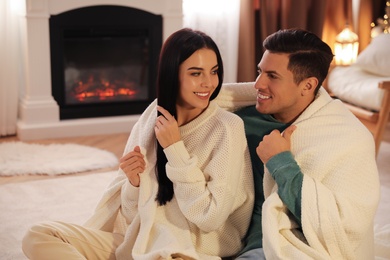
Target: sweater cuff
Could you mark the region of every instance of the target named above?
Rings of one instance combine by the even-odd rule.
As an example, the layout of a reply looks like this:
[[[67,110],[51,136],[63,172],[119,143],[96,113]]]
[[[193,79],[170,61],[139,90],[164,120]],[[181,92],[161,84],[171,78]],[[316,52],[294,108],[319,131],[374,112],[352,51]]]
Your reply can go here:
[[[126,183],[123,188],[123,191],[127,199],[132,201],[137,200],[138,200],[139,194],[139,187],[136,187],[132,185],[128,179],[127,178]]]
[[[279,169],[283,168],[287,165],[295,162],[295,160],[291,152],[289,151],[284,151],[271,157],[266,164],[266,166],[272,177],[275,179],[276,173],[277,173]]]
[[[171,145],[164,149],[164,152],[167,158],[168,162],[171,167],[182,167],[187,165],[189,160],[190,160],[190,156],[182,140]]]

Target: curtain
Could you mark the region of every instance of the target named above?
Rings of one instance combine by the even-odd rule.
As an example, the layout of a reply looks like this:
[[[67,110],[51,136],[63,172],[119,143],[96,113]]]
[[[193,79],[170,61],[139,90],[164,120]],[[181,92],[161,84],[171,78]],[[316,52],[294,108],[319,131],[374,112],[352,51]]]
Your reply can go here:
[[[369,43],[371,39],[370,36],[371,27],[370,25],[373,20],[372,14],[373,6],[373,0],[345,0],[341,1],[337,0],[328,0],[328,4],[324,26],[324,31],[322,37],[322,39],[330,45],[332,49],[337,35],[342,31],[347,23],[358,36],[359,38],[359,52],[365,48]]]
[[[256,78],[253,72],[251,74],[253,61],[248,57],[256,57],[255,65],[259,62],[263,51],[262,44],[263,40],[270,34],[280,29],[299,27],[311,31],[320,37],[333,49],[336,36],[342,31],[347,23],[351,26],[354,32],[358,34],[359,38],[359,52],[363,50],[371,41],[370,34],[371,28],[370,23],[375,22],[378,17],[373,17],[373,14],[378,13],[378,8],[383,13],[385,0],[278,0],[242,0],[245,4],[241,3],[239,53],[244,56],[239,58],[239,68],[237,78],[241,81],[252,81]],[[245,27],[245,32],[241,32],[241,27]],[[253,13],[258,13],[258,17],[254,16]],[[254,22],[255,26],[250,27]],[[254,47],[250,44],[254,42]],[[260,51],[260,55],[256,54]]]
[[[326,0],[260,0],[260,18],[262,41],[269,35],[280,29],[299,28],[306,29],[320,36],[321,38],[324,20],[325,18]]]
[[[247,82],[254,81],[256,77],[257,65],[258,61],[255,54],[255,35],[256,37],[255,28],[255,11],[258,7],[254,6],[253,0],[241,0],[240,9],[239,32],[239,40],[238,61],[238,65],[237,82]]]
[[[240,0],[229,0],[228,2],[225,0],[183,0],[183,26],[203,31],[209,35],[217,44],[222,56],[224,65],[224,82],[237,82],[238,47],[240,7]]]
[[[263,50],[262,45],[263,40],[269,35],[281,29],[284,29],[297,27],[309,30],[321,37],[323,30],[327,5],[327,0],[253,0],[249,1],[243,0],[245,4],[241,3],[240,28],[246,28],[246,33],[240,32],[239,53],[246,56],[239,58],[239,69],[237,78],[242,82],[255,80],[255,73],[253,73],[253,61],[247,57],[251,56],[257,59],[254,63],[257,64],[262,55]],[[247,25],[252,23],[256,24],[251,27]],[[254,47],[250,44],[254,42]],[[252,32],[255,36],[251,35]]]
[[[18,68],[17,64],[18,60],[18,54],[17,50],[18,46],[18,33],[16,9],[14,5],[18,1],[10,0],[2,0],[0,3],[0,65],[1,69],[0,72],[0,136],[13,135],[16,133],[18,98],[18,90],[19,86],[18,81]]]
[[[359,51],[363,50],[371,41],[371,23],[375,21],[377,17],[373,18],[373,8],[374,4],[372,0],[353,0],[352,7],[352,19],[354,24],[355,32],[359,37]]]

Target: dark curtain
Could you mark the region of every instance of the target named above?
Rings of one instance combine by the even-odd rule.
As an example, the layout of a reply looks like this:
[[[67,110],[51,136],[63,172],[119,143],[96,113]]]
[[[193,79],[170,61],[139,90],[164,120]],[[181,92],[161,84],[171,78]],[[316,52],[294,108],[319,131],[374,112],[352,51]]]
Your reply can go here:
[[[258,61],[259,61],[255,55],[256,43],[258,42],[255,38],[259,35],[256,32],[255,13],[257,9],[253,0],[240,0],[240,14],[239,37],[238,66],[237,82],[247,82],[254,81],[256,76],[256,66]]]
[[[372,14],[375,22],[378,17],[384,18],[383,17],[384,13],[385,15],[385,11],[386,1],[388,0],[373,0],[373,7]]]
[[[323,27],[325,16],[326,4],[327,0],[241,0],[241,9],[240,28],[245,27],[246,33],[240,33],[240,48],[239,55],[246,53],[245,57],[239,56],[238,81],[253,81],[255,78],[256,66],[261,58],[263,52],[262,43],[267,36],[280,29],[294,28],[297,27],[309,30],[321,37],[323,31]],[[242,26],[249,21],[253,21],[255,26]],[[248,41],[254,41],[253,45],[249,45]],[[252,54],[248,55],[249,50]],[[249,35],[253,33],[254,36]]]
[[[308,30],[316,34],[321,37],[325,18],[326,0],[260,0],[260,19],[262,40],[264,38],[280,29],[296,28],[300,28]]]
[[[260,60],[263,52],[262,43],[265,38],[270,34],[280,29],[299,27],[311,31],[319,36],[333,49],[336,37],[344,28],[347,22],[359,37],[359,50],[361,51],[368,45],[370,41],[371,22],[375,22],[378,17],[383,17],[386,0],[277,0],[241,0],[240,28],[243,27],[245,32],[240,32],[239,49],[238,81],[251,81],[255,80],[256,72],[256,65]]]

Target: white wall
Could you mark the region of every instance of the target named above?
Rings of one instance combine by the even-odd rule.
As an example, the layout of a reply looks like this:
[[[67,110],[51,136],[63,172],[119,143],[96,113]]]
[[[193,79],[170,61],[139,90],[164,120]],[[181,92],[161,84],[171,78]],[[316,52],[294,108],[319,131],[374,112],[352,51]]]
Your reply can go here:
[[[231,82],[237,82],[238,51],[239,31],[240,0],[183,0],[183,26],[200,30],[208,34],[217,44],[222,56],[224,65],[224,83]]]

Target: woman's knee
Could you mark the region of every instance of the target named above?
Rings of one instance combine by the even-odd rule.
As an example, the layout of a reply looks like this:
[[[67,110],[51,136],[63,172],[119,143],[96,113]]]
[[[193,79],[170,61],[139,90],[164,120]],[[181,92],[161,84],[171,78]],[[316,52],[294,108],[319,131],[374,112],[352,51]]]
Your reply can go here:
[[[29,255],[34,249],[37,245],[41,244],[46,241],[53,239],[55,237],[55,233],[57,233],[56,223],[54,222],[43,222],[41,223],[35,224],[29,228],[23,238],[22,243],[22,250],[26,253],[24,254]]]

